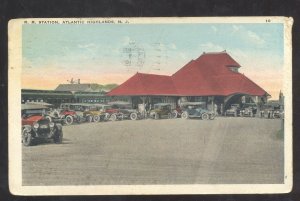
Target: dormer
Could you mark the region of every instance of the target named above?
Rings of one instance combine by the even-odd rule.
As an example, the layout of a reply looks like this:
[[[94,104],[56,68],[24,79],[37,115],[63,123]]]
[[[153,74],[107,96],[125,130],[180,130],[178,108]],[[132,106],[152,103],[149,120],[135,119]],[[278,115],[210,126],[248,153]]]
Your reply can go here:
[[[239,70],[240,66],[227,66],[232,72],[239,73]]]

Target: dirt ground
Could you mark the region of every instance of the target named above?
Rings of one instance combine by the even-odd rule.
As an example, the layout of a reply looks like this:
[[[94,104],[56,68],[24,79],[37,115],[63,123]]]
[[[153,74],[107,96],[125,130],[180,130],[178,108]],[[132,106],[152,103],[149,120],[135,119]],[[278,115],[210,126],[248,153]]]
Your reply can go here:
[[[63,127],[64,137],[63,144],[44,143],[29,147],[23,147],[23,172],[23,185],[87,185],[116,184],[239,184],[252,183],[264,184],[283,183],[284,167],[284,155],[283,139],[276,137],[276,133],[280,130],[281,120],[250,118],[218,117],[213,121],[173,119],[157,120],[140,120],[134,121],[128,120],[113,122],[85,123]]]

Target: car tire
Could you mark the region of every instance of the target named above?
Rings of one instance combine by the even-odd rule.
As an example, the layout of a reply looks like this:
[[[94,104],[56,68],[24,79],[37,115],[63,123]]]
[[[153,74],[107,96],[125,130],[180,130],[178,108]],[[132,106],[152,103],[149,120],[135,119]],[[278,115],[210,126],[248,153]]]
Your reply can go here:
[[[87,121],[89,122],[93,122],[93,116],[89,115],[88,117],[87,115]]]
[[[138,116],[137,113],[131,113],[130,115],[130,119],[133,120],[137,120]]]
[[[32,134],[29,132],[28,132],[24,129],[22,133],[22,142],[24,146],[31,146],[32,144]]]
[[[277,118],[275,113],[273,113],[272,116],[273,119],[276,119]]]
[[[52,122],[52,118],[49,116],[47,116],[44,118],[49,120],[49,122]]]
[[[172,118],[177,118],[178,117],[178,113],[175,109],[172,113]]]
[[[212,120],[214,120],[216,115],[213,113],[209,115],[209,119]]]
[[[112,121],[116,121],[117,119],[117,118],[116,114],[112,114],[110,117],[111,122]]]
[[[186,111],[182,113],[181,116],[182,119],[188,119],[189,117],[188,113]]]
[[[69,115],[65,117],[65,124],[70,125],[73,123],[73,117]]]
[[[171,119],[172,117],[172,113],[168,113],[168,119]]]
[[[203,113],[201,116],[202,120],[209,120],[209,114],[207,113]]]
[[[100,116],[96,115],[94,116],[93,117],[93,121],[95,122],[99,122],[100,120]]]
[[[59,144],[61,144],[63,139],[63,131],[61,130],[57,130],[55,135],[54,136],[53,141],[54,139],[54,143]]]

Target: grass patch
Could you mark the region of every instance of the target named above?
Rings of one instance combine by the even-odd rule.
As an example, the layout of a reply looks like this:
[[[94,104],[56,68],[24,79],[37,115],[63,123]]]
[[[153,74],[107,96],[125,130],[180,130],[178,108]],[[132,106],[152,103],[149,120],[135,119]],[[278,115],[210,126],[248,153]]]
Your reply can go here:
[[[282,140],[284,139],[284,130],[282,127],[281,129],[277,131],[276,136],[277,139]]]

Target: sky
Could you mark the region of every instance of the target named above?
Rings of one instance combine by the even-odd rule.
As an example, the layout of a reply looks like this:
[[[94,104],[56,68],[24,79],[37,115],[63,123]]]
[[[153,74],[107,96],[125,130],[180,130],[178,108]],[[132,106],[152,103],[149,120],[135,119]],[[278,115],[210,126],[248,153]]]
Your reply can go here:
[[[70,24],[24,24],[22,31],[22,88],[31,89],[55,89],[58,84],[65,83],[72,78],[81,80],[81,83],[94,83],[103,84],[114,83],[121,84],[137,72],[170,75],[174,73],[191,60],[197,58],[204,52],[217,52],[226,50],[241,66],[240,71],[268,92],[276,100],[282,87],[283,71],[283,24],[270,23],[252,24],[248,23],[238,24],[202,24],[192,23],[190,24]]]

